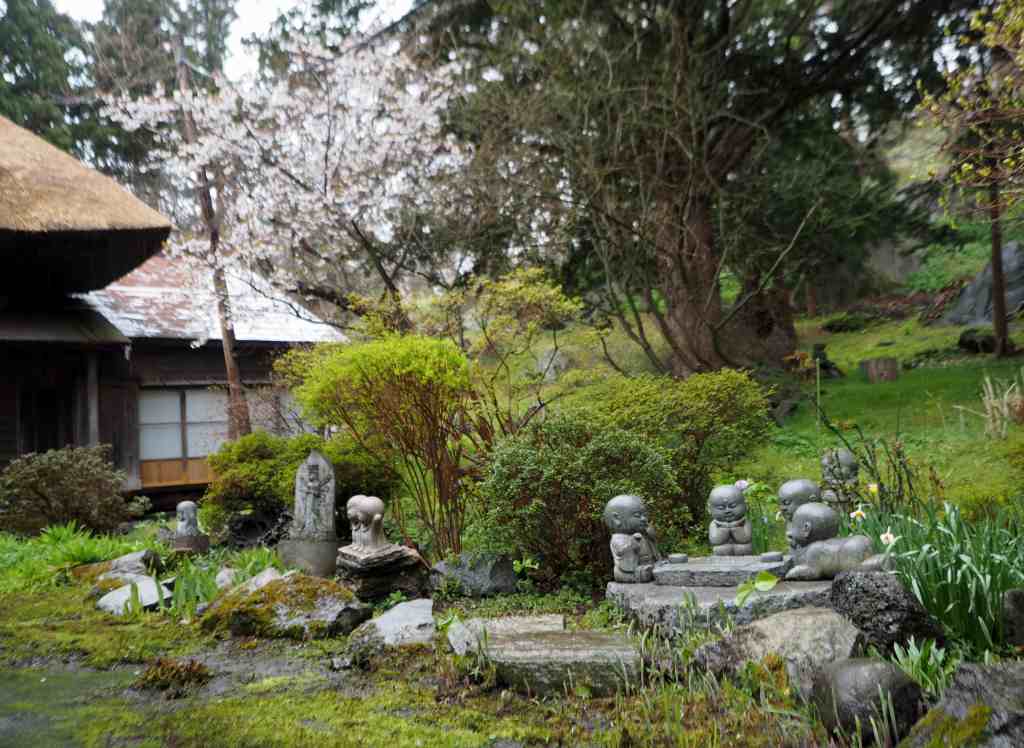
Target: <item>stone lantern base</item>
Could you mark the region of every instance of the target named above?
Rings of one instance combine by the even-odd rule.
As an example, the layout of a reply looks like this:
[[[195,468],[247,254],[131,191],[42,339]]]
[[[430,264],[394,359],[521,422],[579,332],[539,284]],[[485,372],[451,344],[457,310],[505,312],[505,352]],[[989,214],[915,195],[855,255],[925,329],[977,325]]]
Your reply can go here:
[[[279,542],[277,546],[277,552],[285,566],[291,568],[297,568],[309,575],[326,578],[335,576],[338,547],[338,540],[316,540],[286,539]]]

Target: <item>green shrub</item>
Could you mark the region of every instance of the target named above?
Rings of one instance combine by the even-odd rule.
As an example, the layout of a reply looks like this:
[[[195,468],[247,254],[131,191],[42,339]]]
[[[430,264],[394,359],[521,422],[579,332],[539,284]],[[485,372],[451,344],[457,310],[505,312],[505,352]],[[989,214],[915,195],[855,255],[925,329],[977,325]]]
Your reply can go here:
[[[306,355],[302,381],[294,392],[307,417],[317,425],[346,429],[379,463],[397,465],[399,478],[415,506],[416,519],[428,532],[432,548],[438,556],[460,552],[466,505],[464,497],[467,411],[475,397],[467,358],[453,342],[414,335],[389,335],[378,340],[344,346],[326,346]],[[400,512],[396,518],[404,527],[404,520]]]
[[[76,522],[79,526],[98,531],[111,530],[132,517],[131,507],[121,493],[126,474],[115,469],[109,461],[109,445],[90,447],[70,447],[25,455],[12,461],[0,474],[0,529],[22,533],[34,533],[49,525]]]
[[[833,333],[856,332],[864,329],[879,320],[873,315],[861,312],[844,312],[831,317],[822,324],[822,330]]]
[[[490,472],[481,489],[486,508],[486,534],[494,544],[519,556],[533,557],[540,563],[535,575],[548,586],[564,581],[578,587],[592,586],[608,577],[612,568],[608,533],[600,519],[605,503],[616,494],[631,493],[643,496],[656,523],[668,520],[673,526],[685,526],[692,519],[681,499],[666,453],[643,435],[596,423],[578,415],[555,415],[500,443],[493,454]]]
[[[666,535],[681,536],[689,530],[674,518],[688,516],[693,519],[702,519],[713,473],[730,471],[734,462],[744,456],[765,438],[771,426],[768,401],[763,388],[746,373],[727,369],[712,373],[694,375],[684,380],[648,375],[633,377],[613,376],[598,384],[581,389],[563,408],[570,412],[583,413],[601,428],[616,428],[630,431],[663,448],[669,456],[675,480],[689,513],[653,514],[652,519]]]
[[[234,513],[252,511],[276,513],[293,505],[295,478],[299,466],[313,449],[321,451],[334,467],[336,482],[336,503],[339,521],[344,522],[344,505],[348,498],[357,493],[378,495],[386,500],[390,497],[395,479],[393,472],[383,467],[344,433],[327,440],[313,434],[285,437],[257,431],[225,444],[208,459],[215,476],[203,497],[200,517],[209,533],[216,534],[226,526],[229,518]]]

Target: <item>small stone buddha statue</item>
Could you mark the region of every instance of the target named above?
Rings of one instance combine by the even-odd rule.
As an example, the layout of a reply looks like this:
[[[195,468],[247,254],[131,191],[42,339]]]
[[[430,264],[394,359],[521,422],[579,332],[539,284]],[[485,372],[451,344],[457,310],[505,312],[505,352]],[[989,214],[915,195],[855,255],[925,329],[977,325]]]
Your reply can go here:
[[[734,485],[722,485],[713,489],[709,497],[708,508],[712,518],[709,528],[709,538],[714,556],[744,556],[753,554],[751,521],[747,516],[747,505],[743,491]]]
[[[826,450],[821,458],[822,474],[822,499],[825,503],[844,508],[856,501],[859,472],[859,463],[856,456],[851,450],[844,448]]]
[[[384,502],[379,497],[362,495],[355,495],[349,499],[346,505],[346,512],[352,531],[352,542],[350,547],[357,548],[364,552],[385,548],[390,545],[383,532],[383,517],[385,510]]]
[[[836,537],[840,525],[839,514],[831,507],[821,502],[810,502],[801,505],[795,512],[787,528],[787,538],[793,551],[794,565],[786,575],[786,580],[805,581],[832,579],[841,572],[855,569],[868,570],[880,570],[886,567],[886,556],[873,554],[871,539],[863,535]]]
[[[610,546],[614,564],[614,579],[618,582],[632,583],[653,581],[653,566],[662,558],[657,548],[653,531],[649,526],[646,508],[640,496],[628,495],[620,495],[611,499],[604,508],[603,519],[606,526],[612,534]]]

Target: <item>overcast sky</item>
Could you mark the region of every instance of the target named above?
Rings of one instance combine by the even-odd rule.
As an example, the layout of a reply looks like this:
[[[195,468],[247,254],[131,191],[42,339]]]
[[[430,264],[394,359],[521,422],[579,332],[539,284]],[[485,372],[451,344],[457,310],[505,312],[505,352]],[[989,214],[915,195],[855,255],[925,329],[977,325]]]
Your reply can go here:
[[[247,54],[240,40],[254,33],[262,33],[267,30],[274,19],[284,10],[294,6],[302,0],[238,0],[236,6],[238,18],[233,25],[231,37],[229,41],[229,57],[225,64],[225,72],[229,78],[237,78],[244,74],[256,70],[256,61],[254,56]],[[54,0],[58,10],[76,19],[94,22],[101,18],[104,0]],[[386,14],[390,18],[396,18],[405,13],[411,5],[411,0],[383,0],[379,3],[382,15]]]

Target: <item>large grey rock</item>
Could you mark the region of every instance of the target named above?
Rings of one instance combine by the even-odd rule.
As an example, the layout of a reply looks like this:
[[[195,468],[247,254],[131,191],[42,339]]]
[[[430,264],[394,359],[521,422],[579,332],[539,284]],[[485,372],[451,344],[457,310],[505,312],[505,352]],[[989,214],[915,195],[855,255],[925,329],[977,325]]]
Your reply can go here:
[[[856,658],[836,661],[824,667],[814,679],[812,701],[825,726],[834,731],[840,729],[845,736],[854,736],[859,726],[861,738],[873,738],[877,744],[884,745],[884,734],[876,734],[872,728],[872,719],[877,724],[895,728],[897,740],[906,735],[921,713],[922,689],[896,665],[887,661],[867,658]],[[891,705],[891,712],[882,702],[883,695]]]
[[[549,383],[557,381],[561,374],[568,370],[572,365],[570,361],[563,351],[555,349],[549,349],[540,355],[537,361],[537,373],[544,378],[544,381]]]
[[[969,745],[985,748],[1017,748],[1024,745],[1024,661],[1013,661],[993,665],[961,664],[939,703],[916,724],[901,748],[928,748],[932,746]]]
[[[740,607],[735,602],[736,588],[708,587],[681,588],[649,584],[631,584],[611,582],[607,585],[605,596],[645,628],[657,628],[666,635],[676,635],[695,628],[703,628],[728,621],[738,624],[744,624],[786,610],[807,607],[829,607],[830,581],[811,582],[780,582],[772,591],[751,595]]]
[[[429,589],[430,569],[416,550],[408,547],[392,544],[380,549],[369,550],[351,545],[337,549],[337,575],[363,600],[375,600],[387,597],[391,592],[400,591],[408,597],[419,597]]]
[[[483,643],[496,636],[513,636],[523,634],[542,633],[564,631],[565,625],[564,616],[557,614],[498,618],[485,619],[477,618],[465,621],[455,620],[447,628],[447,638],[454,652],[460,656],[478,650]]]
[[[452,561],[440,561],[432,567],[431,583],[435,590],[443,584],[443,580],[452,580],[457,584],[464,595],[475,597],[484,597],[499,594],[507,594],[515,592],[517,588],[517,581],[512,561],[508,556],[491,553],[463,553]]]
[[[970,283],[963,288],[952,309],[942,317],[941,322],[945,324],[958,325],[989,325],[993,322],[992,307],[992,268],[990,262]],[[1021,251],[1017,242],[1011,241],[1003,245],[1002,260],[1005,282],[1006,309],[1011,316],[1024,305],[1024,255]]]
[[[433,615],[433,601],[425,598],[398,604],[380,616],[367,621],[360,626],[351,636],[356,637],[360,634],[379,637],[385,646],[398,646],[414,644],[431,644],[436,630]]]
[[[161,571],[163,567],[159,556],[151,550],[146,549],[128,554],[108,561],[76,566],[71,571],[72,576],[82,581],[94,583],[98,592],[108,592],[120,586],[136,581],[140,577],[148,577]]]
[[[694,663],[717,676],[738,674],[747,661],[758,662],[771,653],[779,656],[785,663],[790,682],[806,700],[810,698],[815,676],[827,665],[837,660],[850,658],[856,653],[857,629],[844,618],[832,610],[811,607],[781,612],[735,628],[720,639],[703,645],[694,652]]]
[[[139,576],[133,582],[105,594],[97,601],[97,608],[115,615],[123,615],[130,612],[133,586],[137,590],[139,601],[143,610],[151,610],[159,606],[162,601],[170,599],[172,595],[171,590],[149,577]]]
[[[865,648],[871,644],[883,652],[891,652],[894,643],[905,645],[912,636],[918,642],[928,639],[936,640],[941,646],[945,639],[941,624],[927,611],[896,575],[890,572],[873,572],[852,571],[839,574],[833,582],[830,598],[832,607],[847,618],[862,632],[861,643]]]
[[[1010,589],[1004,593],[1002,601],[1002,613],[1004,637],[1004,642],[1008,645],[1017,647],[1024,646],[1024,589]]]
[[[235,636],[260,636],[274,638],[315,639],[346,635],[372,615],[372,609],[356,599],[351,591],[333,581],[307,575],[289,574],[274,580],[252,591],[247,591],[244,584],[221,598],[203,615],[202,624],[206,630],[227,630]]]
[[[239,572],[232,567],[224,566],[218,572],[215,578],[215,583],[218,589],[221,590],[233,587]]]
[[[764,571],[783,577],[792,565],[791,558],[787,556],[775,561],[765,561],[759,556],[711,556],[694,558],[682,563],[665,563],[655,566],[653,573],[655,584],[666,586],[693,587],[734,587]]]

